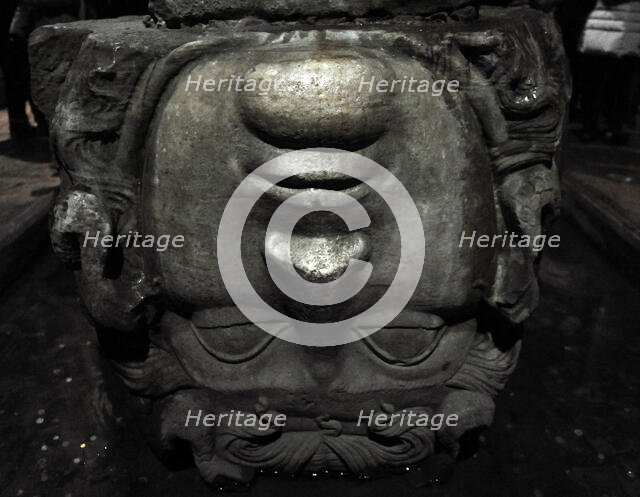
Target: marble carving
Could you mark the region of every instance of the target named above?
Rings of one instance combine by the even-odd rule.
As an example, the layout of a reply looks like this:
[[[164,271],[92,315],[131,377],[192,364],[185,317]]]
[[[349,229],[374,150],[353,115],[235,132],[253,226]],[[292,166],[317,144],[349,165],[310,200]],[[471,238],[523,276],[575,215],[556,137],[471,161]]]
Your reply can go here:
[[[554,156],[561,135],[570,87],[560,35],[551,13],[553,1],[493,2],[491,6],[467,0],[233,1],[152,1],[150,17],[80,22],[41,28],[30,39],[35,99],[50,120],[53,152],[64,181],[52,215],[51,236],[56,253],[76,273],[79,292],[98,333],[103,351],[135,398],[152,447],[165,457],[190,451],[203,478],[214,485],[226,480],[249,483],[258,469],[294,474],[324,471],[364,475],[419,463],[439,451],[455,459],[472,434],[493,421],[494,400],[516,365],[520,344],[520,326],[537,304],[536,252],[519,248],[459,246],[461,232],[540,234],[558,209],[559,193]],[[412,299],[393,326],[351,344],[328,348],[301,347],[266,334],[240,314],[222,285],[215,252],[217,225],[227,200],[242,178],[258,165],[285,152],[310,147],[333,147],[357,152],[387,167],[409,190],[420,212],[427,241],[427,254],[420,283]],[[324,281],[307,259],[323,244],[335,259],[352,249],[374,265],[373,284],[343,306],[315,310],[291,301],[275,290],[264,263],[264,228],[274,206],[260,202],[245,229],[244,262],[255,290],[292,315],[310,320],[344,316],[373,304],[393,277],[398,259],[397,228],[381,200],[372,195],[362,201],[375,222],[363,237],[351,240],[334,218],[319,215],[303,221],[291,252],[303,277]],[[131,233],[183,235],[185,246],[162,251],[116,247],[82,247],[86,231],[115,235]],[[460,423],[435,430],[415,426],[369,427],[356,424],[360,411],[391,414],[410,409],[422,413],[456,414]],[[263,428],[218,426],[207,430],[184,425],[187,412],[221,413],[286,414],[286,425]],[[275,76],[284,84],[285,92],[186,92],[190,78],[219,79],[232,76],[262,81]],[[459,81],[459,91],[437,95],[412,92],[358,92],[360,81],[401,79],[406,76],[427,80]],[[295,188],[319,187],[314,178],[299,178]]]

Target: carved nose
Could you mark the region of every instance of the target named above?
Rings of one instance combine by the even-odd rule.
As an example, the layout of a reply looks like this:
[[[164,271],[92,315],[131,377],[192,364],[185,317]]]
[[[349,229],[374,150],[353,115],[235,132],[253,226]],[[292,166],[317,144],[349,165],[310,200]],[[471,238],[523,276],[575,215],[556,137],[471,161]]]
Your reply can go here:
[[[256,80],[256,91],[240,93],[238,101],[241,113],[246,124],[264,141],[282,148],[332,147],[350,149],[361,148],[373,142],[387,130],[390,122],[392,94],[376,92],[370,81],[393,80],[393,73],[378,60],[370,57],[354,55],[307,54],[297,54],[295,60],[260,63],[245,75],[246,80]]]

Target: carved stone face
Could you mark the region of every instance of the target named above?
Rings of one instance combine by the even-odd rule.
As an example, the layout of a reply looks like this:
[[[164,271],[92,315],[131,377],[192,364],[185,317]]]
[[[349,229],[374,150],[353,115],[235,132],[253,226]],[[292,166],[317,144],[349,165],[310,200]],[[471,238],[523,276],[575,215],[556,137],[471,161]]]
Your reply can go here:
[[[427,240],[427,257],[422,280],[406,312],[420,327],[422,321],[441,323],[441,319],[422,315],[444,313],[457,314],[479,303],[490,286],[495,272],[495,254],[486,249],[459,247],[460,233],[477,230],[491,235],[497,230],[491,169],[479,122],[462,95],[433,96],[420,93],[367,93],[357,90],[362,76],[390,80],[409,74],[421,80],[436,80],[429,68],[408,56],[391,58],[379,51],[346,45],[320,51],[313,49],[314,40],[266,48],[249,56],[233,51],[194,62],[180,72],[165,95],[153,126],[143,188],[145,231],[155,233],[182,233],[187,241],[184,249],[149,254],[162,282],[162,293],[171,300],[198,310],[233,306],[218,272],[215,247],[219,221],[231,194],[245,176],[259,165],[287,151],[282,142],[302,148],[317,146],[352,147],[388,168],[408,189],[420,211]],[[314,244],[333,247],[332,256],[345,261],[341,250],[349,250],[344,237],[358,238],[375,270],[367,288],[339,310],[341,315],[360,312],[374,303],[389,286],[397,270],[400,244],[396,222],[383,200],[375,192],[355,193],[374,221],[369,229],[351,236],[342,222],[330,213],[311,216],[300,224],[298,238],[308,241],[297,250],[314,252]],[[252,282],[261,295],[269,296],[278,291],[268,275],[263,254],[267,223],[285,193],[275,189],[256,209],[244,232],[245,265],[250,268]],[[217,81],[236,73],[260,80],[270,73],[277,74],[292,91],[276,92],[261,96],[250,93],[185,91],[187,82],[200,77]],[[323,186],[322,180],[298,178],[294,191]],[[307,314],[313,309],[300,309],[283,297],[272,302],[295,312]],[[354,183],[346,181],[331,187],[350,191]],[[300,266],[304,266],[304,254],[294,254]]]
[[[265,47],[249,55],[232,51],[194,61],[177,75],[163,99],[152,128],[143,194],[145,233],[183,233],[187,242],[182,250],[145,253],[161,282],[161,292],[175,307],[192,309],[193,333],[186,333],[179,349],[185,369],[214,391],[237,394],[228,408],[240,402],[254,403],[269,389],[269,405],[305,416],[356,415],[362,405],[379,408],[379,390],[386,391],[385,402],[423,404],[428,387],[444,383],[460,365],[473,341],[475,325],[468,321],[447,327],[446,316],[462,316],[481,303],[495,274],[495,254],[490,250],[459,246],[460,233],[476,230],[493,235],[497,225],[489,157],[482,144],[482,128],[463,97],[412,93],[359,93],[360,77],[393,80],[407,73],[419,80],[437,80],[427,66],[407,56],[401,57],[344,43],[318,50],[311,35],[307,41]],[[231,194],[246,175],[257,166],[285,152],[284,142],[301,148],[325,145],[353,148],[384,165],[407,187],[419,209],[427,237],[427,258],[420,284],[409,305],[388,330],[380,331],[362,343],[322,353],[331,357],[329,370],[325,359],[313,360],[317,352],[272,339],[236,311],[220,277],[215,250],[219,222]],[[355,193],[373,220],[370,228],[351,234],[334,215],[318,213],[298,226],[297,263],[303,267],[306,254],[316,253],[315,245],[328,246],[333,259],[348,260],[351,244],[342,243],[346,236],[359,239],[375,272],[365,290],[336,310],[303,306],[280,294],[268,274],[264,258],[266,227],[284,192],[276,189],[255,210],[244,231],[244,264],[258,293],[296,317],[348,317],[367,309],[381,297],[397,272],[400,244],[396,222],[381,198],[375,192]],[[292,92],[262,94],[186,91],[187,81],[228,79],[232,73],[259,80],[275,73]],[[250,366],[252,376],[240,384],[235,377],[238,367],[219,358],[229,355]],[[295,190],[322,186],[322,180],[298,177]],[[265,344],[259,358],[253,357],[259,344]],[[370,376],[379,375],[379,381],[371,385]],[[353,185],[345,180],[345,190]]]
[[[423,19],[416,29],[394,22],[368,26],[302,27],[292,24],[210,32],[199,38],[179,29],[185,39],[165,40],[160,30],[148,35],[158,48],[153,63],[135,47],[123,54],[114,49],[110,76],[68,79],[77,100],[98,101],[110,95],[107,117],[117,123],[118,139],[88,144],[97,135],[90,117],[67,119],[77,110],[72,99],[63,102],[55,128],[59,159],[75,182],[66,184],[55,211],[53,241],[60,254],[76,266],[83,297],[118,372],[133,392],[149,399],[157,446],[170,451],[178,439],[190,442],[196,464],[208,482],[222,476],[245,481],[257,467],[293,473],[323,469],[363,473],[417,462],[432,454],[437,442],[455,457],[462,433],[492,422],[494,396],[515,366],[519,345],[516,327],[534,309],[537,296],[532,253],[522,249],[473,247],[460,243],[462,233],[498,234],[507,230],[532,235],[540,233],[543,213],[558,201],[552,160],[567,98],[562,55],[550,17],[528,9],[512,11],[488,10],[478,22],[432,23]],[[358,342],[331,348],[306,347],[279,340],[257,328],[236,308],[221,279],[216,251],[219,222],[232,192],[253,169],[291,149],[330,147],[356,151],[384,166],[401,181],[417,205],[426,238],[426,257],[419,285],[405,310],[386,328]],[[243,232],[243,261],[254,289],[270,304],[290,316],[314,322],[343,319],[366,310],[386,292],[397,270],[400,251],[398,226],[383,198],[352,179],[323,174],[300,175],[292,165],[291,178],[273,188],[255,206]],[[338,277],[351,257],[369,260],[375,269],[365,289],[346,303],[328,308],[305,306],[282,294],[271,280],[264,260],[266,227],[276,207],[290,195],[313,187],[346,191],[365,207],[372,221],[368,228],[351,233],[337,216],[323,211],[303,218],[294,231],[291,256],[298,272],[309,281],[327,282]],[[114,255],[82,249],[80,267],[69,238],[97,228],[107,232],[183,235],[184,248],[163,251],[125,250],[116,272],[108,266]],[[201,410],[212,413],[272,411],[287,414],[287,427],[264,432],[219,428],[205,431],[183,426],[187,411]],[[460,424],[437,431],[409,426],[399,431],[368,429],[355,425],[360,411],[398,412],[404,409],[459,415]],[[409,79],[459,81],[458,92],[372,92],[362,82]],[[277,80],[281,88],[261,92],[196,90],[194,81],[233,79]],[[85,48],[88,67],[104,68],[102,48]],[[123,103],[119,86],[129,89],[131,104]],[[78,161],[78,140],[89,161]],[[116,156],[116,168],[108,168],[108,157]]]

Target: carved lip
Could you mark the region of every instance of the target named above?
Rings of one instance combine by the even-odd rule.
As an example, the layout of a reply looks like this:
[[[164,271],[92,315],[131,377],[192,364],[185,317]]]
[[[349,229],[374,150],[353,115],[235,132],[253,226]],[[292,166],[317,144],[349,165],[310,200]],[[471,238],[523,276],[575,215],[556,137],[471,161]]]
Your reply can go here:
[[[329,171],[315,171],[315,172],[295,174],[286,179],[279,182],[267,192],[267,195],[278,200],[283,201],[291,197],[304,191],[336,191],[347,194],[357,200],[364,198],[370,191],[370,187],[361,181],[349,176],[340,173]]]
[[[281,201],[287,200],[296,194],[313,191],[316,195],[299,199],[304,203],[311,202],[316,207],[323,204],[334,205],[336,198],[335,192],[346,194],[359,201],[372,190],[367,183],[377,180],[378,172],[362,166],[361,161],[363,157],[335,149],[316,148],[297,151],[275,157],[255,170],[249,163],[247,169],[250,174],[247,179],[257,188],[265,192],[265,196]]]

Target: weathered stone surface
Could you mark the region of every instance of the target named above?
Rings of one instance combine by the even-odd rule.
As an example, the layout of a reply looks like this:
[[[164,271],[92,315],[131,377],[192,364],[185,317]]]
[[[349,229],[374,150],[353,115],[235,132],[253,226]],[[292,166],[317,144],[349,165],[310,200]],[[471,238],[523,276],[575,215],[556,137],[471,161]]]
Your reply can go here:
[[[557,209],[558,193],[553,158],[561,133],[570,89],[559,34],[551,15],[528,8],[486,7],[471,21],[370,19],[365,26],[349,20],[332,26],[239,20],[186,29],[145,29],[140,21],[87,22],[41,29],[34,37],[32,55],[38,81],[37,101],[50,115],[55,157],[64,174],[63,188],[54,211],[52,234],[55,250],[75,270],[80,290],[107,353],[130,390],[148,401],[149,428],[156,447],[169,453],[181,442],[189,442],[196,464],[207,481],[250,479],[258,467],[293,473],[326,470],[358,474],[411,464],[432,455],[438,446],[456,457],[461,435],[492,421],[493,399],[515,366],[520,346],[518,326],[536,307],[535,252],[506,246],[487,249],[459,245],[462,232],[540,234],[543,217]],[[395,323],[364,340],[326,350],[301,347],[264,333],[238,311],[222,283],[215,251],[220,216],[237,184],[255,167],[293,148],[343,146],[383,164],[402,182],[415,200],[429,245],[418,289]],[[294,247],[297,269],[309,279],[332,279],[352,253],[365,257],[375,266],[371,287],[329,311],[299,305],[277,291],[266,269],[263,255],[265,228],[275,206],[261,202],[244,230],[244,262],[257,293],[298,318],[343,318],[372,305],[390,285],[399,260],[399,233],[382,200],[370,194],[361,200],[376,222],[358,240],[345,240],[343,227],[327,216],[303,220]],[[219,413],[234,411],[286,413],[288,427],[261,432],[248,429],[196,430],[184,426],[187,411]],[[355,425],[360,410],[397,413],[405,409],[460,415],[460,426],[435,432],[426,428],[375,429]],[[81,246],[86,230],[118,235],[134,231],[185,236],[184,248],[160,252],[131,248],[117,250]],[[459,80],[461,91],[438,96],[407,92],[353,95],[358,76]],[[262,79],[269,75],[282,77],[290,98],[268,91],[263,95],[189,90],[190,80],[227,80],[232,75]],[[56,48],[71,53],[66,78],[50,63]],[[298,189],[327,178],[297,177]],[[319,267],[331,258],[329,274]]]
[[[359,17],[374,13],[381,14],[395,14],[428,15],[442,10],[451,9],[471,4],[472,0],[435,0],[421,1],[381,0],[357,0],[353,1],[337,0],[286,0],[266,1],[262,0],[220,1],[204,1],[182,0],[174,1],[157,0],[150,2],[150,9],[161,18],[170,21],[183,21],[187,23],[201,22],[213,19],[224,19],[235,18],[251,15],[268,19],[283,19],[295,17],[318,16],[342,16]]]
[[[328,17],[338,18],[342,16],[352,18],[375,16],[379,17],[405,15],[410,16],[427,16],[437,13],[449,13],[479,3],[473,0],[414,0],[410,1],[394,0],[277,0],[273,1],[257,0],[170,0],[153,0],[148,4],[155,16],[172,26],[179,26],[181,22],[188,25],[218,19],[235,19],[250,16],[273,20],[282,19]],[[550,9],[562,0],[514,0],[502,0],[494,2],[486,2],[507,5],[519,5],[528,4],[537,8]]]

